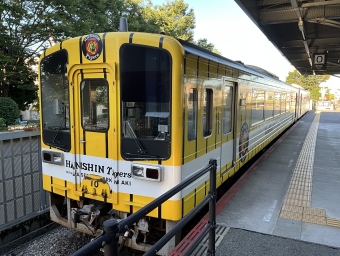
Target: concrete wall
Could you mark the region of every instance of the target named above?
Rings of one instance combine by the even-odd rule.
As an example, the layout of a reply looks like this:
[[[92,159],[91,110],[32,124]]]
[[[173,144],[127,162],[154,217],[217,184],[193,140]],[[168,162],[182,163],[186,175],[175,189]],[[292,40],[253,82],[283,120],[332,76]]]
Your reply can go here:
[[[40,145],[40,130],[33,131],[24,131],[0,132],[0,231],[12,226],[19,224],[40,214],[48,208],[48,198],[47,194],[42,188],[41,176]]]

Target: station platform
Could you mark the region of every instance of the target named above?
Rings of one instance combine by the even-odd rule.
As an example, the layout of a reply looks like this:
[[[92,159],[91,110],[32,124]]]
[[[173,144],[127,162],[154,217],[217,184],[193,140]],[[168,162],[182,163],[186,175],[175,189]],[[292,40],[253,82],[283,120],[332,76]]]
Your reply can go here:
[[[266,151],[217,203],[216,255],[288,255],[340,255],[340,111],[321,112],[310,111],[287,131],[273,146]],[[191,255],[203,255],[207,251],[208,239],[203,241]],[[197,233],[208,219],[207,215],[195,228]]]

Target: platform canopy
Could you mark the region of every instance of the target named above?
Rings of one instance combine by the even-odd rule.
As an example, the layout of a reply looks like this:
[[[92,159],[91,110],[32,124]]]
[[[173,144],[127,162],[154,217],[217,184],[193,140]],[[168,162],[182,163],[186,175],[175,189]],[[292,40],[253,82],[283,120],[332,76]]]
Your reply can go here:
[[[328,74],[340,77],[340,0],[330,0],[326,1],[322,0],[234,0],[266,36],[301,74]]]

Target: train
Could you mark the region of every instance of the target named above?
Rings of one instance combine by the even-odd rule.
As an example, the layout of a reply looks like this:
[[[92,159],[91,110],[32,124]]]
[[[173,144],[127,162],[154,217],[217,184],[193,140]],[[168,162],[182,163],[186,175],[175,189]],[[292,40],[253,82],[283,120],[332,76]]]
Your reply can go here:
[[[44,190],[48,191],[51,220],[69,228],[95,236],[103,234],[102,224],[105,220],[112,219],[123,220],[207,165],[211,158],[217,159],[217,188],[221,186],[251,159],[310,109],[310,93],[299,86],[293,86],[281,81],[274,75],[263,69],[226,58],[190,43],[167,35],[125,31],[117,32],[95,33],[68,39],[45,50],[39,59],[39,91],[40,95],[42,180]],[[202,201],[209,191],[209,178],[206,174],[133,225],[125,235],[126,241],[125,245],[140,251],[147,251],[157,238],[167,232],[180,220]],[[179,236],[175,236],[158,254],[167,255],[178,244]]]

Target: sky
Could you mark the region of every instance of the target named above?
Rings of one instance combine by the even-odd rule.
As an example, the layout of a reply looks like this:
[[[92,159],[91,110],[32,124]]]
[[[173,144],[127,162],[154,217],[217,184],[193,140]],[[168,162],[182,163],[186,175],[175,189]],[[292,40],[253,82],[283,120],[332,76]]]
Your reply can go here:
[[[201,38],[207,38],[209,43],[214,44],[215,48],[221,52],[223,56],[232,60],[239,60],[246,64],[258,66],[278,76],[284,82],[289,72],[295,69],[289,62],[266,37],[235,2],[234,0],[184,0],[194,11],[196,22],[196,27],[194,30],[194,39],[195,41]],[[340,88],[340,78],[331,76],[331,79],[322,85],[331,88],[336,87]],[[151,0],[154,5],[162,5],[167,0]]]

